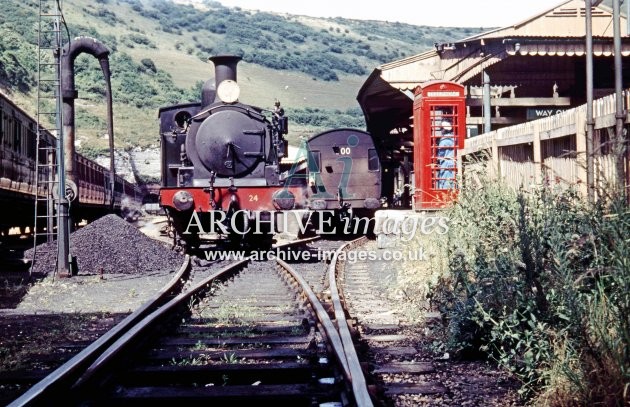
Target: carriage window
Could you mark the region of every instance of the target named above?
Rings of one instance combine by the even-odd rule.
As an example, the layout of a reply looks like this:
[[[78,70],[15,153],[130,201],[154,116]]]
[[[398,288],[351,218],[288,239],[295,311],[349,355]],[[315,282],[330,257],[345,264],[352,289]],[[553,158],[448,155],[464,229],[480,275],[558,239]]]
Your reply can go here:
[[[321,164],[321,155],[320,151],[309,151],[309,157],[308,162],[309,172],[314,173],[318,173],[320,172]]]
[[[13,133],[14,137],[13,142],[13,147],[15,152],[20,153],[21,151],[21,146],[20,142],[22,137],[22,128],[20,120],[14,119],[14,128]]]
[[[36,155],[36,135],[32,123],[30,126],[29,124],[29,128],[27,131],[28,136],[27,139],[27,154],[29,158],[35,159]]]
[[[379,169],[379,158],[377,153],[375,149],[368,149],[368,170],[371,171],[378,171]]]
[[[5,117],[4,126],[5,134],[4,139],[3,141],[5,146],[9,148],[11,147],[12,137],[13,125],[13,121],[12,117],[9,115]]]

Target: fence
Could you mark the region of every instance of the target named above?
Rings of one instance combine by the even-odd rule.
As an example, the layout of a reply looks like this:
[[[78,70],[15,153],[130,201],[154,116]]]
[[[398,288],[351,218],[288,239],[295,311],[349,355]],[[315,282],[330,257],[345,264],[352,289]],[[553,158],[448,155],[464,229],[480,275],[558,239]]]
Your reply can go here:
[[[587,195],[586,134],[586,104],[549,117],[504,128],[466,139],[464,147],[460,152],[458,163],[463,174],[473,174],[477,171],[487,172],[491,177],[501,177],[511,187],[529,190],[542,184],[561,187],[574,186],[583,194]],[[616,157],[614,145],[615,137],[615,94],[594,101],[593,109],[594,115],[593,153],[595,190],[616,184]],[[626,91],[623,96],[625,117],[624,124],[626,133],[630,119],[627,113],[630,102],[630,92]],[[619,158],[624,161],[625,173],[628,174],[628,155]]]

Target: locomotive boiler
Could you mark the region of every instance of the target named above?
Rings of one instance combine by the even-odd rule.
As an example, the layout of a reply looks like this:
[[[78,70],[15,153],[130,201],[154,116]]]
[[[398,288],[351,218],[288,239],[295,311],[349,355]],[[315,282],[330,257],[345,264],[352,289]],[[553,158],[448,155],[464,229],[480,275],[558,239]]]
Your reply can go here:
[[[273,217],[280,211],[294,209],[301,200],[301,187],[286,186],[280,171],[280,160],[286,153],[287,145],[284,137],[288,129],[288,121],[278,101],[273,110],[266,110],[240,102],[236,67],[241,57],[228,55],[210,57],[215,66],[214,87],[210,79],[204,84],[200,102],[165,107],[159,110],[162,160],[162,187],[160,191],[160,202],[169,215],[177,242],[193,247],[198,245],[202,234],[215,233],[226,236],[233,242],[240,242],[247,237],[258,235],[257,241],[270,239],[273,229]]]

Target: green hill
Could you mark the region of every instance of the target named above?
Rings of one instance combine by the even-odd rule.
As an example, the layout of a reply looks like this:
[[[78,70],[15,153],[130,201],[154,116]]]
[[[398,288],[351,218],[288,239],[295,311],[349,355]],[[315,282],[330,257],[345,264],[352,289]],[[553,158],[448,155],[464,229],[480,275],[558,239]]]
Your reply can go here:
[[[480,31],[467,28],[425,27],[396,23],[342,19],[324,19],[227,8],[216,2],[208,1],[200,9],[189,5],[177,5],[167,0],[63,0],[63,12],[72,38],[83,34],[97,38],[112,50],[111,58],[116,144],[119,149],[157,146],[159,142],[156,119],[158,107],[165,105],[197,100],[201,83],[213,75],[213,65],[206,60],[209,55],[230,52],[243,56],[238,75],[243,102],[270,108],[276,98],[280,100],[291,118],[291,140],[327,128],[345,126],[363,127],[363,118],[355,98],[359,88],[369,73],[380,64],[424,51],[435,42],[445,42],[468,36]],[[2,0],[0,11],[5,18],[0,22],[0,83],[6,92],[28,111],[35,111],[37,17],[39,0]],[[101,154],[107,146],[101,72],[95,59],[82,55],[76,62],[76,83],[80,98],[77,102],[77,131],[80,151],[91,156]]]

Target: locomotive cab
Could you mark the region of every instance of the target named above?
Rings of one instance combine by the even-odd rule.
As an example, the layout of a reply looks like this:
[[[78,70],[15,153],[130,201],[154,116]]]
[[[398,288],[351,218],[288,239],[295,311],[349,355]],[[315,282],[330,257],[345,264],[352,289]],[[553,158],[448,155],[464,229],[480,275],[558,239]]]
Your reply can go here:
[[[201,107],[201,103],[188,103],[190,104],[174,105],[159,109],[160,129],[161,153],[161,178],[162,186],[167,187],[171,187],[184,186],[188,184],[185,174],[186,174],[185,168],[189,166],[184,153],[184,147],[189,120],[198,113]]]

